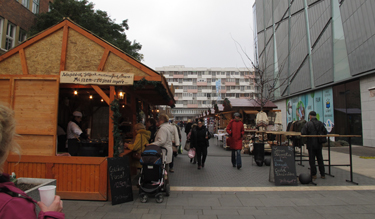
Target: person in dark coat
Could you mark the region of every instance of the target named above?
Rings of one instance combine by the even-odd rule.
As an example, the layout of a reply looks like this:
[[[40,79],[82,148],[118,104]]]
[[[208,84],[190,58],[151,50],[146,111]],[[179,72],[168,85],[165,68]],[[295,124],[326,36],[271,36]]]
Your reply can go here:
[[[191,119],[190,118],[185,126],[185,130],[186,136],[188,135],[191,129],[192,123]]]
[[[196,150],[196,154],[198,163],[198,169],[200,169],[204,167],[207,155],[207,152],[209,135],[208,131],[204,125],[202,120],[198,120],[197,127],[192,131],[191,138],[190,146]]]
[[[233,167],[237,167],[239,170],[242,166],[241,158],[242,142],[242,137],[244,134],[244,127],[243,123],[240,119],[241,114],[237,112],[235,113],[234,114],[234,119],[231,120],[228,125],[226,129],[226,131],[230,136],[229,146],[232,152],[231,160]]]
[[[313,180],[317,179],[316,173],[317,175],[317,171],[315,163],[315,156],[317,160],[319,166],[319,170],[322,179],[325,179],[325,172],[322,152],[322,148],[323,146],[318,141],[318,137],[311,137],[307,138],[307,147],[309,155],[309,162],[311,175]],[[310,121],[305,124],[301,131],[302,136],[303,135],[317,135],[320,133],[327,135],[327,131],[323,123],[318,120],[317,120],[315,111],[311,111],[309,114],[309,119]]]

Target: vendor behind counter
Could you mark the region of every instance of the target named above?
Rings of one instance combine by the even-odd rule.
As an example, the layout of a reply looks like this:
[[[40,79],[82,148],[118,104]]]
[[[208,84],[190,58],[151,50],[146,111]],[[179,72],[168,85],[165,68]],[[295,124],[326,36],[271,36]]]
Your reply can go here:
[[[71,156],[78,156],[79,146],[79,140],[82,139],[88,139],[88,135],[84,131],[83,133],[81,125],[82,117],[82,113],[78,111],[74,111],[76,112],[73,112],[73,119],[68,123],[67,132],[67,139],[68,151]]]

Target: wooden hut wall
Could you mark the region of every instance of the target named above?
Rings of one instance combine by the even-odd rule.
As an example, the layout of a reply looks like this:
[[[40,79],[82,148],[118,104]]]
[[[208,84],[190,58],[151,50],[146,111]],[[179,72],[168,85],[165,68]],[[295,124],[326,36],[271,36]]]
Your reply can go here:
[[[139,81],[144,75],[149,80],[160,80],[160,75],[132,59],[120,51],[69,21],[66,20],[60,23],[23,43],[0,57],[0,100],[14,109],[17,123],[16,130],[19,135],[17,142],[22,146],[21,158],[17,155],[9,155],[5,165],[4,170],[9,173],[16,172],[17,177],[57,178],[57,194],[66,199],[107,200],[107,164],[106,157],[64,157],[56,156],[56,132],[57,126],[60,71],[64,70],[77,71],[101,71],[132,72]],[[113,102],[114,86],[110,86],[110,97],[102,97],[108,103]],[[113,156],[113,138],[109,137],[109,157]],[[100,90],[96,85],[91,86],[100,94]],[[113,126],[109,123],[109,133],[112,133]],[[113,112],[109,110],[109,120]]]

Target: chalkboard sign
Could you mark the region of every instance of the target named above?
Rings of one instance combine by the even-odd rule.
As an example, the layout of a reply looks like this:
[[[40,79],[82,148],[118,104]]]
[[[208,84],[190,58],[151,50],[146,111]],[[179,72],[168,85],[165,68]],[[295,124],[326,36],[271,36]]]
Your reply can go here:
[[[272,146],[272,151],[273,167],[274,171],[275,185],[279,186],[280,185],[297,185],[297,180],[295,163],[294,152],[294,147],[290,146]]]
[[[125,157],[108,158],[108,172],[110,183],[112,201],[112,205],[120,204],[121,203],[133,201],[133,195],[132,188],[130,170],[129,163],[129,159],[126,155]]]

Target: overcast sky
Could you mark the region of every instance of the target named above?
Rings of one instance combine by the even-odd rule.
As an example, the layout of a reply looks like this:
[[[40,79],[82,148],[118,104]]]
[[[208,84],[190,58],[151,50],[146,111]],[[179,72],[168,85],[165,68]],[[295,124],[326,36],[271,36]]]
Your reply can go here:
[[[253,18],[252,7],[255,0],[88,0],[95,4],[95,9],[99,9],[107,12],[111,18],[116,20],[116,23],[121,23],[122,20],[128,19],[129,29],[126,33],[129,40],[135,40],[143,46],[141,52],[144,56],[144,64],[152,68],[174,65],[185,65],[185,67],[246,67],[241,58],[241,54],[246,59],[235,44],[235,39],[243,47],[247,54],[253,56],[254,52],[253,33]],[[245,65],[249,66],[248,61]]]

